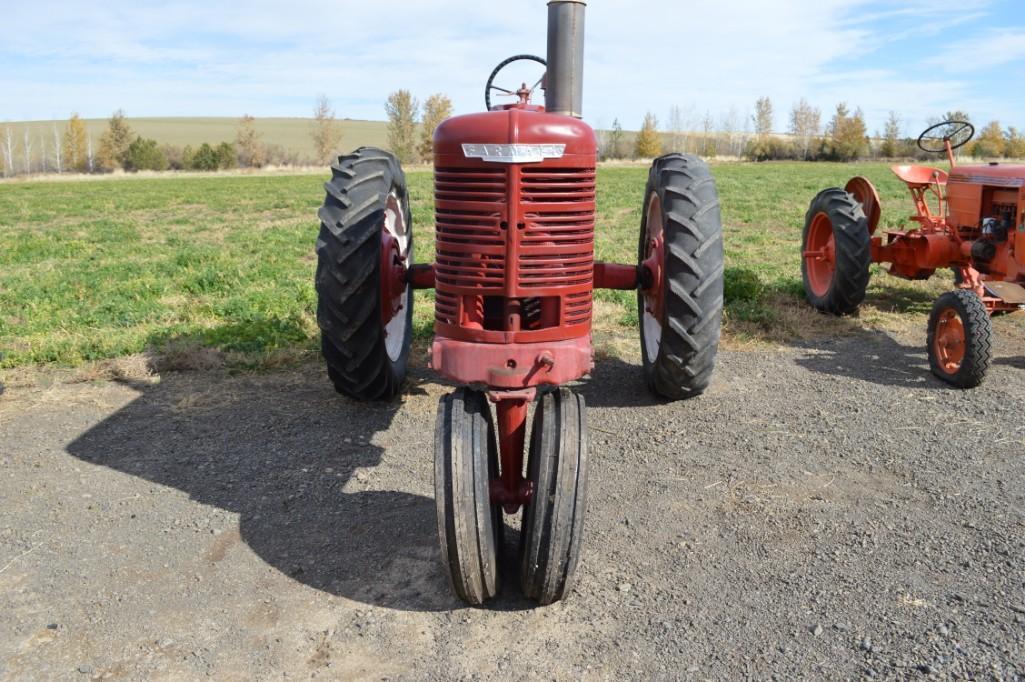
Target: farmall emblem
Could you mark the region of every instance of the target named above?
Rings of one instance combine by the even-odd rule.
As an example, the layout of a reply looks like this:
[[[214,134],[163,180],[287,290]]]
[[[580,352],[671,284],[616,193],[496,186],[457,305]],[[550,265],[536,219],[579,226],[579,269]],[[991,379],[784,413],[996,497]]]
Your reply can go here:
[[[541,162],[546,159],[563,157],[566,144],[463,144],[462,147],[465,158],[477,158],[488,162],[509,163],[524,163]]]

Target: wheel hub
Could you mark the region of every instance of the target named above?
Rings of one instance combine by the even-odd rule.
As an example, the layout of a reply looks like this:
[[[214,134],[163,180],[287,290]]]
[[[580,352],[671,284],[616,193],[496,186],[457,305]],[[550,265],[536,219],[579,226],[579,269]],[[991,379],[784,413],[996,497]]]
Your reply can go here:
[[[381,231],[380,260],[380,283],[381,321],[384,329],[386,350],[392,360],[397,359],[401,353],[404,339],[407,316],[401,313],[405,307],[408,292],[407,271],[409,267],[409,255],[410,235],[406,224],[403,206],[395,194],[390,194],[386,203]]]
[[[645,232],[646,246],[645,257],[642,262],[644,308],[642,322],[644,330],[645,351],[650,362],[654,362],[657,356],[661,338],[662,323],[665,311],[664,274],[665,253],[664,230],[661,199],[653,193],[648,205]]]
[[[814,217],[807,234],[805,248],[802,255],[804,259],[808,282],[813,294],[820,297],[827,296],[835,271],[835,244],[831,220],[826,213],[821,212]]]
[[[964,326],[956,310],[948,308],[941,313],[938,320],[934,340],[934,351],[940,367],[949,374],[955,374],[960,368],[965,356],[966,336]]]

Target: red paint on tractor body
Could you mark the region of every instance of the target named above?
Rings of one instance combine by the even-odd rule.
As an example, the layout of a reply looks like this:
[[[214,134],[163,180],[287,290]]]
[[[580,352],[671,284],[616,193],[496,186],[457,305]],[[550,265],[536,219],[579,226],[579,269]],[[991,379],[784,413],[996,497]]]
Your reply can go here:
[[[463,383],[488,383],[487,376],[500,376],[511,360],[517,365],[517,387],[566,382],[583,376],[591,366],[578,360],[583,351],[589,355],[593,280],[596,142],[592,129],[580,120],[516,106],[507,109],[455,117],[441,124],[435,134],[436,261],[434,267],[436,296],[433,368],[447,378]],[[467,157],[465,145],[565,145],[560,156],[530,163],[506,163]],[[524,372],[546,343],[555,359],[555,381],[552,372]],[[495,344],[501,345],[503,352],[495,354]],[[501,354],[501,366],[492,365]],[[459,354],[444,351],[456,347]]]
[[[433,279],[435,290],[435,337],[431,349],[431,368],[452,381],[487,389],[496,406],[501,476],[490,483],[491,498],[511,513],[531,498],[530,483],[522,476],[527,408],[538,386],[562,384],[582,377],[594,366],[591,339],[592,294],[595,283],[594,244],[597,143],[593,130],[579,119],[545,113],[542,108],[522,102],[502,109],[455,117],[441,123],[434,135],[436,246],[436,260],[430,273],[414,268],[409,281],[423,285]],[[636,267],[630,273],[612,266],[600,270],[613,283],[624,286],[637,280]],[[495,157],[513,154],[515,163]],[[513,149],[492,145],[525,145]]]

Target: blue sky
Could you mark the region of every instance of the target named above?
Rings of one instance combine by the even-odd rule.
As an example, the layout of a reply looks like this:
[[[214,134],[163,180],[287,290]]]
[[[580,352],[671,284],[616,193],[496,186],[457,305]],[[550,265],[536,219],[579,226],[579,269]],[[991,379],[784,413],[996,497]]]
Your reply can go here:
[[[478,0],[353,0],[225,3],[182,0],[160,3],[113,1],[94,3],[45,1],[12,3],[5,10],[0,55],[0,120],[65,118],[74,110],[87,117],[103,117],[120,107],[130,116],[308,116],[319,92],[329,96],[340,118],[384,119],[383,101],[391,90],[406,88],[422,99],[434,92],[448,93],[460,114],[482,109],[482,86],[494,63],[521,51],[544,55],[546,10],[544,0],[485,2]],[[714,0],[591,0],[588,7],[584,113],[590,123],[607,128],[617,117],[626,128],[636,128],[648,109],[664,121],[671,107],[678,106],[691,127],[706,115],[742,130],[757,97],[768,95],[775,105],[777,130],[785,130],[790,105],[802,96],[821,109],[825,122],[839,100],[864,109],[870,130],[880,129],[890,109],[899,112],[909,136],[923,127],[927,119],[953,109],[966,110],[978,124],[993,119],[1025,129],[1025,3],[1021,0],[911,0],[895,3],[854,0]]]

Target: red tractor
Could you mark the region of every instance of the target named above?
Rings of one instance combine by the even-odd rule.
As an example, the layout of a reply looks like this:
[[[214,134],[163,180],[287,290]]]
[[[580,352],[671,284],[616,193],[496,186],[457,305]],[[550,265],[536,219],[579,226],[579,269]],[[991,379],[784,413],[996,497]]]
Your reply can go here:
[[[957,289],[942,295],[934,305],[928,322],[927,349],[932,373],[960,389],[981,384],[992,360],[992,329],[990,316],[1025,308],[1025,166],[993,163],[980,166],[956,166],[953,151],[970,141],[975,129],[965,121],[944,121],[925,130],[917,140],[923,151],[947,154],[951,171],[916,165],[897,165],[890,170],[908,186],[916,206],[913,229],[877,232],[881,210],[879,195],[869,180],[855,176],[843,189],[829,188],[816,195],[806,216],[802,248],[802,275],[807,298],[818,310],[840,315],[854,312],[863,300],[869,279],[869,263],[887,263],[891,275],[912,280],[929,279],[938,269],[953,268]]]
[[[594,262],[597,142],[594,131],[581,120],[584,1],[554,0],[548,4],[548,58],[521,55],[502,62],[487,80],[484,112],[452,117],[439,126],[434,137],[435,263],[414,265],[410,202],[399,161],[387,151],[365,147],[336,160],[321,211],[316,284],[323,353],[330,378],[339,392],[357,400],[388,400],[400,392],[411,347],[413,289],[435,288],[434,331],[429,366],[460,387],[440,400],[434,442],[436,504],[441,553],[455,593],[468,603],[479,604],[497,595],[504,515],[521,511],[519,582],[526,595],[544,605],[564,597],[580,552],[588,463],[587,427],[583,397],[562,386],[585,376],[593,367],[591,332],[593,289],[637,290],[643,369],[649,388],[667,400],[699,395],[709,383],[719,338],[723,295],[723,248],[716,186],[707,166],[695,157],[673,154],[653,161],[645,194],[636,264]],[[534,87],[502,88],[495,81],[504,66],[524,58],[546,67]],[[493,91],[517,98],[515,103],[491,107]],[[524,448],[530,408],[533,416],[525,468]],[[537,86],[545,90],[545,106],[531,102]]]

